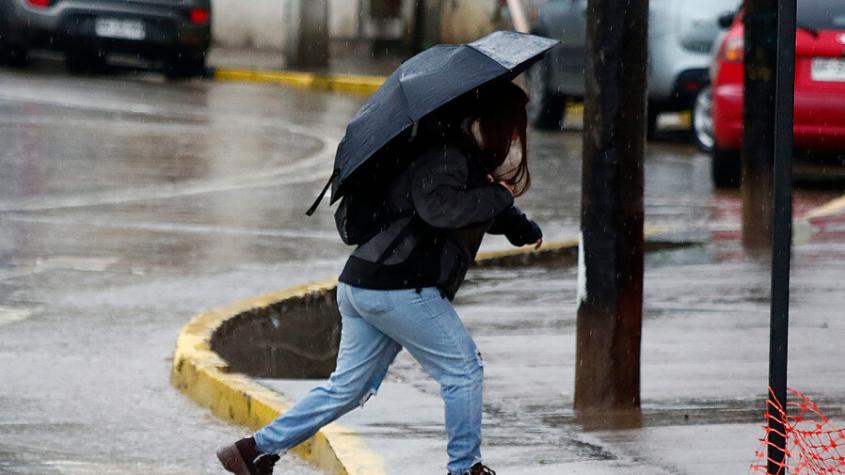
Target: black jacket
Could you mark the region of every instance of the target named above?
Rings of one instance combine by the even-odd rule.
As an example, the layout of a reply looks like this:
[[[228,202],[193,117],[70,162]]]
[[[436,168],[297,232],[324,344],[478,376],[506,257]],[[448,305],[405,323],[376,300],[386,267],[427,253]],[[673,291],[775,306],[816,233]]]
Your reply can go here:
[[[422,152],[406,171],[399,175],[389,188],[390,203],[399,218],[390,226],[354,251],[340,277],[341,281],[360,287],[386,289],[417,288],[436,286],[450,299],[454,297],[476,255],[485,232],[506,235],[512,244],[519,246],[535,242],[542,236],[539,227],[514,206],[510,192],[500,185],[487,182],[488,173],[478,156],[469,147],[441,146]]]

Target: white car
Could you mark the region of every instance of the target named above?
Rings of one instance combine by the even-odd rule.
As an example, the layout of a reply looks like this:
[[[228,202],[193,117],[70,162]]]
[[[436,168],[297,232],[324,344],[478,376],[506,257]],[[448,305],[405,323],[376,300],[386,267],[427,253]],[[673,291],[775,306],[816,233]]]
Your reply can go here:
[[[723,14],[737,10],[739,0],[651,0],[649,16],[649,76],[648,80],[649,132],[654,133],[659,112],[691,110],[697,94],[707,82],[713,42],[720,31],[718,20]],[[538,16],[532,27],[532,33],[560,40],[561,44],[554,48],[548,58],[529,71],[528,82],[532,100],[528,107],[531,122],[538,128],[555,129],[561,127],[566,101],[579,101],[583,99],[585,86],[584,74],[586,39],[587,0],[550,0],[540,8]]]

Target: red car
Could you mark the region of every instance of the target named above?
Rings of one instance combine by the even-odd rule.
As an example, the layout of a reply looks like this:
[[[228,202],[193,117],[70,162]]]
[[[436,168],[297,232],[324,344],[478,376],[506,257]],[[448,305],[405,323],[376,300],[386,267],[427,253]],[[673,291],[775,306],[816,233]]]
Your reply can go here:
[[[845,0],[798,0],[794,117],[794,141],[796,148],[837,152],[845,151]],[[740,153],[743,136],[744,25],[741,11],[736,17],[721,41],[711,72],[713,133],[712,166],[714,184],[721,187],[738,186],[741,174]]]

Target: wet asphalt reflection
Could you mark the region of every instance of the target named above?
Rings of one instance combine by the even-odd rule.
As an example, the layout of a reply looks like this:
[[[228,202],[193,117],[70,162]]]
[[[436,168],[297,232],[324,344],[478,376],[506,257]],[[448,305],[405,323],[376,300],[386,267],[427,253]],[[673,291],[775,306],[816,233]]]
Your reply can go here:
[[[192,315],[222,304],[337,274],[348,251],[337,238],[327,206],[308,220],[303,213],[328,176],[336,146],[347,122],[364,98],[268,86],[194,81],[173,84],[145,74],[74,78],[37,65],[31,71],[0,70],[0,282],[0,433],[0,472],[14,474],[182,474],[219,473],[212,449],[244,433],[243,429],[222,423],[169,386],[169,365],[177,333]],[[548,358],[569,359],[573,278],[569,269],[545,273],[486,270],[475,274],[460,302],[483,343],[502,325],[562,338],[548,341]],[[707,239],[715,235],[730,240],[737,232],[738,193],[713,193],[709,177],[709,159],[685,144],[666,141],[650,144],[646,168],[647,224],[676,234]],[[580,138],[577,130],[560,133],[530,133],[534,189],[519,202],[543,227],[548,240],[577,237],[580,196]],[[722,302],[726,295],[689,283],[685,294],[715,309],[704,315],[677,301],[687,320],[728,317],[714,310],[735,305],[761,306],[762,289],[735,290],[736,301]],[[741,256],[743,252],[730,245],[702,250],[690,258],[669,257],[664,286],[650,289],[654,303],[678,294],[670,274],[686,258],[707,267],[720,255]],[[517,311],[500,318],[487,318],[493,307],[506,306],[512,294],[487,295],[504,285],[557,315],[544,321]],[[531,397],[510,390],[499,391],[511,373],[493,357],[489,362],[493,394],[533,404]],[[527,425],[567,411],[564,397],[541,411],[514,414]],[[831,192],[808,192],[798,196],[798,206],[807,208],[831,198]],[[288,456],[284,461],[286,473],[314,473]],[[568,372],[548,383],[559,395],[568,390]],[[647,325],[659,325],[661,308],[650,307],[655,316]],[[835,244],[812,251],[842,253]],[[503,240],[488,241],[487,248],[504,247]]]

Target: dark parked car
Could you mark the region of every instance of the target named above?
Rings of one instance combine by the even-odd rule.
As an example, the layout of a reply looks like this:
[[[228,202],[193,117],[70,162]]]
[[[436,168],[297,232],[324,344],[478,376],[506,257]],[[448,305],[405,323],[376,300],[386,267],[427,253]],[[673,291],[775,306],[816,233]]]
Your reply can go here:
[[[202,74],[205,68],[205,55],[210,43],[210,0],[0,0],[0,51],[6,59],[15,62],[25,62],[29,49],[44,49],[62,51],[66,54],[68,67],[72,70],[88,70],[102,64],[108,54],[115,53],[135,55],[145,59],[163,62],[169,77],[185,77]]]

